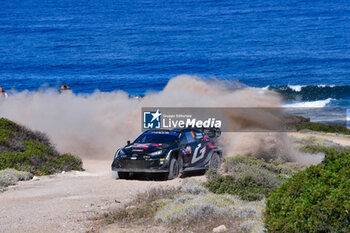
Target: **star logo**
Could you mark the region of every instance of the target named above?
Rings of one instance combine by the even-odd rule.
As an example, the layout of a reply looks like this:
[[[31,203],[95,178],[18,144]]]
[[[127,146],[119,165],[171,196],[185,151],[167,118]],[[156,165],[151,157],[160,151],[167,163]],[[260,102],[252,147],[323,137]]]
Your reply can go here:
[[[158,122],[159,120],[160,115],[161,117],[161,112],[160,114],[159,109],[157,109],[156,113],[151,113],[151,114],[153,117],[151,121],[152,122],[157,119]]]
[[[157,111],[144,111],[143,114],[143,128],[146,129],[160,129],[161,127],[161,117],[162,113],[161,113],[158,108]]]

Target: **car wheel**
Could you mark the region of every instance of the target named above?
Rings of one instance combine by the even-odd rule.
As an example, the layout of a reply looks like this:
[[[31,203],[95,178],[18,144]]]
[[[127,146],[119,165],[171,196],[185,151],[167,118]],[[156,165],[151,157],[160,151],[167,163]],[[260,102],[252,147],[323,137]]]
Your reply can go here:
[[[168,176],[168,180],[174,179],[178,177],[179,173],[179,166],[178,161],[174,158],[173,158],[170,163],[169,171]]]
[[[129,177],[129,172],[118,172],[118,175],[119,179],[128,179]]]
[[[209,164],[209,168],[214,169],[219,169],[221,165],[221,159],[218,153],[213,153],[213,155],[211,157]]]

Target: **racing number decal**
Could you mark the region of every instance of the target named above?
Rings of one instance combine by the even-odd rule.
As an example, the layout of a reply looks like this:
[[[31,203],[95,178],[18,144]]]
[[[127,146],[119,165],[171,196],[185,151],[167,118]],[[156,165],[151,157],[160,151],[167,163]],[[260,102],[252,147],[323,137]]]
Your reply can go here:
[[[198,161],[204,157],[206,151],[206,147],[204,147],[201,149],[200,149],[202,144],[200,142],[195,149],[194,152],[191,163],[193,164]],[[199,155],[197,158],[198,153],[199,151]]]

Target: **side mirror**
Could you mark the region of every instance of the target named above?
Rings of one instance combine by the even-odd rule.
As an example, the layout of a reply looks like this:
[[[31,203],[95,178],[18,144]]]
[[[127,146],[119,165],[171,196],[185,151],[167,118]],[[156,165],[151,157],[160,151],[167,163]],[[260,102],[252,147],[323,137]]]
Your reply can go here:
[[[129,146],[131,143],[129,139],[127,142],[127,146]]]
[[[211,131],[208,131],[207,135],[211,138],[214,138],[216,135],[215,131],[209,130]]]

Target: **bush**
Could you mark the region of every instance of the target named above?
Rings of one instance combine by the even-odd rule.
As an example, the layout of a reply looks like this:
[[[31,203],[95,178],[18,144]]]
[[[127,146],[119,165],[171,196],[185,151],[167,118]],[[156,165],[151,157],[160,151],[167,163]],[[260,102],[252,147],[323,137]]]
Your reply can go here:
[[[50,148],[40,144],[37,144],[31,141],[24,141],[24,152],[7,152],[0,154],[0,170],[7,168],[13,168],[19,170],[30,172],[34,174],[41,175],[48,175],[57,172],[61,171],[78,170],[82,170],[82,163],[81,159],[75,156],[67,154],[63,154],[61,155],[57,154]]]
[[[302,149],[309,146],[313,147],[317,149],[317,147],[322,148],[333,148],[339,151],[344,151],[349,150],[349,147],[343,146],[334,142],[323,138],[312,136],[306,136],[308,137],[304,137],[301,139],[293,138],[293,144],[295,144],[297,148],[301,148]],[[306,152],[310,153],[314,153],[311,151],[306,151]]]
[[[266,210],[264,214],[266,227],[268,231],[275,232],[350,232],[350,153],[342,153],[334,151],[328,151],[327,156],[323,163],[309,168],[295,175],[270,194],[266,202]]]
[[[273,188],[277,187],[288,178],[296,172],[290,168],[280,165],[276,165],[264,162],[263,160],[252,157],[244,156],[237,156],[226,158],[222,167],[222,172],[225,176],[221,176],[212,172],[207,173],[208,180],[206,187],[212,192],[219,194],[227,193],[240,196],[242,199],[251,201],[256,200],[260,200],[270,192]]]
[[[350,135],[350,131],[347,127],[340,125],[328,125],[320,123],[316,123],[308,122],[307,123],[303,123],[295,126],[297,131],[308,129],[307,130],[317,131],[320,132],[333,133],[337,133],[341,134]]]
[[[231,196],[225,195],[215,195],[211,194],[203,195],[194,195],[189,194],[183,195],[177,197],[174,201],[164,205],[157,214],[154,218],[166,224],[170,224],[176,222],[180,220],[189,223],[195,221],[202,221],[203,219],[218,218],[231,214],[234,210],[234,200]]]
[[[16,124],[4,118],[0,118],[0,170],[8,168],[13,168],[18,170],[30,172],[39,175],[48,175],[56,172],[74,170],[82,170],[82,162],[80,158],[69,154],[59,154],[49,140],[45,134],[38,132],[33,132],[22,126]]]
[[[168,226],[172,226],[173,230],[175,226],[185,226],[175,230],[187,232],[211,232],[212,229],[220,225],[224,225],[229,228],[229,232],[235,232],[239,231],[239,226],[241,222],[248,220],[255,220],[254,224],[251,224],[251,228],[254,228],[258,232],[263,232],[263,222],[261,221],[262,211],[264,208],[264,204],[262,201],[258,202],[249,202],[243,201],[232,195],[220,195],[208,193],[196,195],[190,194],[180,194],[175,197],[175,199],[164,202],[161,200],[158,201],[163,203],[160,207],[155,216],[155,219]]]
[[[7,186],[14,185],[19,181],[28,180],[32,179],[33,175],[31,173],[27,172],[18,171],[14,169],[6,169],[0,171],[0,189],[6,188]]]
[[[25,141],[31,141],[37,144],[43,145],[49,148],[56,154],[58,153],[53,146],[50,141],[48,137],[43,133],[38,131],[36,132],[31,131],[28,129],[15,123],[4,118],[0,118],[0,154],[4,152],[13,152],[24,151],[24,146],[22,142]]]
[[[199,183],[199,182],[192,179],[185,179],[181,187],[181,191],[185,193],[196,194],[196,195],[200,194],[204,194],[208,193],[208,190]]]
[[[265,206],[263,201],[255,202],[247,202],[231,195],[220,195],[209,193],[199,182],[192,179],[186,179],[180,188],[156,188],[137,195],[136,199],[126,205],[122,208],[104,214],[103,219],[105,224],[112,224],[117,222],[119,227],[123,225],[138,224],[143,226],[162,224],[170,228],[172,232],[211,232],[213,228],[223,224],[231,231],[235,232],[240,231],[240,222],[248,220],[255,220],[256,222],[250,226],[260,232],[263,230],[263,223],[261,220],[262,212]],[[194,188],[190,188],[191,184]]]
[[[276,165],[272,163],[265,162],[264,160],[253,157],[247,156],[237,156],[233,157],[229,157],[225,159],[223,166],[223,173],[234,177],[238,179],[248,177],[252,177],[257,181],[261,183],[275,187],[279,186],[280,184],[295,173],[295,171],[288,167],[281,165]]]
[[[349,147],[337,146],[330,147],[315,145],[307,145],[301,148],[300,149],[301,152],[310,153],[312,154],[317,153],[323,153],[326,155],[335,154],[343,152],[350,152],[350,148]]]
[[[245,232],[250,233],[248,232],[252,232],[252,230],[255,226],[257,223],[256,221],[252,220],[246,220],[248,221],[244,221],[240,226],[241,231],[245,233]]]
[[[257,180],[250,176],[245,177],[237,179],[231,176],[221,176],[217,178],[208,182],[207,187],[210,191],[214,193],[220,194],[229,193],[227,194],[237,195],[244,200],[252,201],[259,200],[263,199],[264,196],[268,194],[272,186],[268,185],[265,185]]]
[[[110,224],[114,223],[116,221],[122,222],[139,221],[143,222],[153,218],[159,208],[164,205],[167,200],[173,199],[175,195],[179,193],[179,190],[174,188],[165,189],[161,188],[153,188],[148,191],[144,193],[139,193],[134,200],[122,209],[118,209],[118,210],[103,214],[107,223]]]

